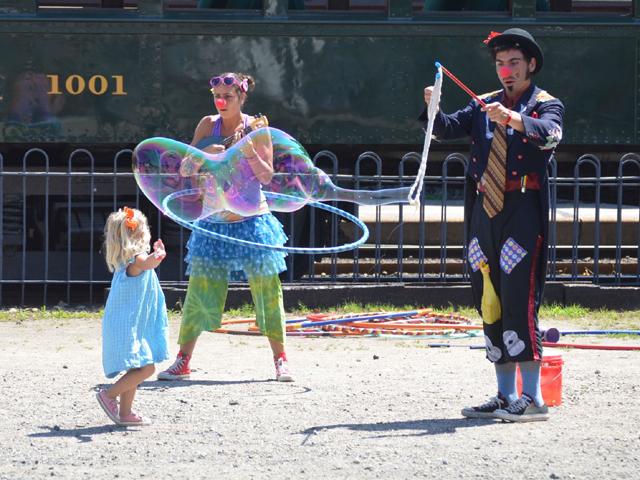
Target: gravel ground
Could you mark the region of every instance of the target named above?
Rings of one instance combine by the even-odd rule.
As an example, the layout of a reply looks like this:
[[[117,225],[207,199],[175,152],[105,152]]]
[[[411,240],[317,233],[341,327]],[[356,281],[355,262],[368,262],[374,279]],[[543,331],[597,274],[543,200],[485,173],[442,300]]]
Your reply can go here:
[[[173,383],[150,381],[141,385],[135,407],[154,421],[152,426],[126,429],[112,425],[95,401],[95,389],[106,381],[101,370],[100,325],[98,320],[45,320],[33,322],[0,322],[3,348],[0,352],[0,479],[77,478],[107,479],[118,478],[206,479],[219,478],[467,478],[637,478],[640,467],[639,399],[640,353],[549,349],[546,354],[563,354],[563,406],[552,409],[551,421],[522,424],[463,419],[459,413],[462,406],[484,401],[494,388],[492,369],[481,351],[467,348],[426,348],[427,340],[366,338],[290,338],[288,353],[297,381],[291,385],[276,383],[265,338],[203,334],[192,365],[197,368],[190,381]],[[172,320],[172,342],[177,336],[178,322]],[[611,344],[637,341],[605,339]]]

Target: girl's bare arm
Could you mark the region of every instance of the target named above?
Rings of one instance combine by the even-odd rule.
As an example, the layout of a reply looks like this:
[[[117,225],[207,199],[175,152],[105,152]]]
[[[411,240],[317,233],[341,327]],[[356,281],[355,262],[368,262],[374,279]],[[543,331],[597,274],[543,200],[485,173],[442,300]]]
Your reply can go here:
[[[130,276],[135,276],[139,275],[144,271],[154,269],[159,266],[166,256],[165,248],[162,240],[158,239],[154,244],[154,250],[149,254],[144,253],[137,255],[134,262],[127,267],[127,274]]]

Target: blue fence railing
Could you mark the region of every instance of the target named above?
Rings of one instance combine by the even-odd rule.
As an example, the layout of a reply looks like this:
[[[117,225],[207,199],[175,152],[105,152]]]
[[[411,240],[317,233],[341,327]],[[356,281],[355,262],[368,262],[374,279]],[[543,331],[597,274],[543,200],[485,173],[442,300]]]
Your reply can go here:
[[[162,237],[170,253],[157,272],[164,283],[185,282],[185,245],[190,232],[169,221],[140,194],[131,171],[131,150],[120,150],[108,162],[98,161],[91,151],[83,149],[74,150],[64,162],[53,161],[45,150],[34,148],[27,151],[18,162],[8,166],[0,154],[0,305],[55,302],[78,303],[102,301],[101,291],[111,279],[100,253],[104,223],[109,213],[125,204],[144,210],[151,222],[153,237]],[[370,228],[370,237],[366,244],[352,252],[328,255],[290,255],[287,259],[289,270],[282,276],[285,282],[455,282],[468,279],[468,269],[465,261],[467,244],[462,201],[464,194],[467,159],[463,154],[455,153],[445,157],[438,175],[426,177],[420,207],[404,205],[368,206],[333,203],[359,216]],[[548,279],[556,281],[619,285],[640,285],[640,155],[630,153],[619,158],[615,176],[603,176],[601,159],[591,153],[576,159],[572,176],[558,177],[555,160],[549,164],[551,200]],[[332,177],[334,183],[351,188],[374,189],[411,185],[420,160],[418,152],[407,153],[397,164],[397,174],[392,175],[380,156],[372,152],[361,153],[354,166],[354,175],[340,175],[340,161],[333,152],[325,150],[314,156],[314,162]],[[352,241],[356,232],[352,225],[327,212],[307,207],[293,214],[278,214],[289,237],[289,245],[318,247],[333,246]]]

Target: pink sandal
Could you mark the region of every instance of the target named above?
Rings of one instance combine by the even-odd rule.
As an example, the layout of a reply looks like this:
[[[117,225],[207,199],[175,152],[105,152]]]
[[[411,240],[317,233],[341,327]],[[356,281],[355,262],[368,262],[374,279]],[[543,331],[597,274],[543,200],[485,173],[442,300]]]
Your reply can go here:
[[[104,411],[107,415],[114,423],[119,424],[118,405],[117,401],[108,397],[105,390],[100,390],[96,395],[98,402]]]
[[[131,412],[129,415],[120,416],[118,421],[118,425],[127,426],[141,426],[150,425],[151,422],[135,413]]]

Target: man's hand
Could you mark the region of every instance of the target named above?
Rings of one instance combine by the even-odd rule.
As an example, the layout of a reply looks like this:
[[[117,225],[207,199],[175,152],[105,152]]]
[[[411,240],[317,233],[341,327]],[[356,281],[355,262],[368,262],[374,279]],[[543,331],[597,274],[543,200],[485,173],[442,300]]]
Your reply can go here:
[[[429,86],[424,89],[424,98],[426,105],[429,105],[432,95],[434,87],[433,86]]]
[[[488,104],[482,108],[482,111],[485,111],[490,121],[503,125],[507,125],[512,118],[515,113],[511,110],[505,107],[499,102],[495,102]]]
[[[429,106],[433,92],[434,87],[433,86],[429,86],[424,89],[424,99],[427,106]],[[438,106],[436,111],[439,111],[439,104]]]

